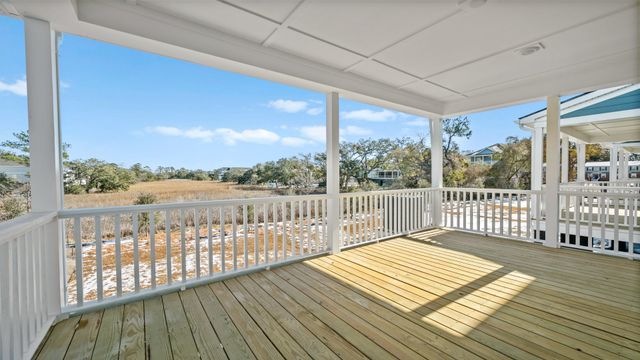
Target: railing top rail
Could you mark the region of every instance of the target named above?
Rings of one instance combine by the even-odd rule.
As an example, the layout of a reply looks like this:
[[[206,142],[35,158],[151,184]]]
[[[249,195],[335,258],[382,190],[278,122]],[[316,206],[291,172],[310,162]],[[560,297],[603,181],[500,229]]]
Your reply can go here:
[[[32,212],[14,219],[0,223],[0,245],[30,230],[50,222],[56,219],[57,213],[55,212]]]
[[[560,195],[576,196],[595,197],[607,197],[611,198],[632,199],[640,199],[639,194],[635,193],[628,193],[606,192],[607,193],[599,192],[590,192],[568,191],[564,191],[562,190],[557,193]]]
[[[440,189],[436,188],[410,188],[408,189],[400,189],[386,190],[364,191],[354,192],[340,193],[339,196],[342,197],[358,196],[376,194],[385,194],[402,193],[417,192],[432,191],[436,191]]]
[[[597,186],[589,187],[591,186],[571,185],[561,185],[560,189],[580,189],[592,191],[602,191],[613,190],[636,191],[640,191],[640,187],[615,186]]]
[[[68,209],[60,210],[58,214],[59,218],[69,218],[77,216],[98,215],[121,213],[129,213],[168,210],[187,208],[206,208],[262,204],[277,202],[283,202],[305,200],[318,200],[327,199],[329,196],[325,194],[314,194],[312,195],[276,196],[256,198],[234,199],[218,200],[196,201],[172,203],[141,205],[134,205],[98,208],[88,208]]]
[[[540,194],[543,192],[540,190],[533,190],[511,189],[506,189],[484,188],[466,188],[462,187],[458,188],[454,187],[445,187],[440,190],[453,191],[468,191],[477,192],[500,193],[523,194]]]

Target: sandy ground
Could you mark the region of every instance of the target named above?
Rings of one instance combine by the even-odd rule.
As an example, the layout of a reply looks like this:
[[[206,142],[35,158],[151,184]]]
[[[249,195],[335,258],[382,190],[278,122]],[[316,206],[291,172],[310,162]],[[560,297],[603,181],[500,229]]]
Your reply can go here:
[[[155,254],[155,273],[156,286],[167,284],[167,256],[166,235],[165,231],[159,231],[154,238],[155,245],[153,250],[148,236],[141,236],[138,242],[138,270],[135,266],[134,240],[130,238],[123,238],[120,245],[122,289],[123,294],[135,292],[136,288],[135,273],[139,272],[139,289],[147,289],[152,287],[152,254]],[[205,229],[200,230],[199,240],[196,240],[195,229],[185,230],[184,255],[182,251],[182,238],[179,231],[171,232],[170,260],[171,264],[171,277],[174,282],[182,280],[182,264],[184,256],[185,276],[187,280],[209,275],[209,241]],[[324,228],[320,222],[317,227],[313,223],[309,232],[308,222],[301,228],[297,222],[292,229],[289,222],[286,226],[286,244],[283,245],[283,223],[277,223],[275,227],[271,223],[267,228],[267,258],[269,263],[296,255],[300,255],[301,250],[306,254],[326,246],[323,241]],[[240,269],[245,267],[245,247],[247,254],[247,267],[257,264],[265,264],[265,226],[259,223],[257,245],[258,255],[256,259],[255,233],[252,225],[248,227],[245,246],[245,234],[242,226],[237,227],[235,246],[236,252],[235,266]],[[222,258],[227,272],[234,269],[234,247],[232,226],[225,226],[225,255],[222,257],[222,246],[219,228],[213,230],[211,241],[211,270],[215,273],[222,272]],[[112,240],[103,240],[101,255],[102,260],[103,298],[117,295],[118,286],[116,262],[116,243]],[[97,300],[97,258],[95,242],[82,247],[82,265],[84,301]],[[77,300],[75,261],[75,248],[67,248],[67,304],[74,304]],[[291,242],[291,231],[295,234],[295,243]],[[199,244],[199,255],[196,249]],[[277,230],[277,238],[273,233]]]

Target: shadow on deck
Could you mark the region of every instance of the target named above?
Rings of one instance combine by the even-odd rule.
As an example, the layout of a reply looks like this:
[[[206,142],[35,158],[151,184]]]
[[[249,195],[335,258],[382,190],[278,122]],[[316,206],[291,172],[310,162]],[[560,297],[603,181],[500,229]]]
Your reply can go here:
[[[566,249],[550,249],[537,245],[446,230],[431,230],[349,250],[344,252],[187,290],[90,313],[61,321],[51,329],[36,357],[41,359],[114,358],[258,358],[262,359],[293,358],[345,359],[384,358],[419,359],[596,358],[640,358],[640,263]]]

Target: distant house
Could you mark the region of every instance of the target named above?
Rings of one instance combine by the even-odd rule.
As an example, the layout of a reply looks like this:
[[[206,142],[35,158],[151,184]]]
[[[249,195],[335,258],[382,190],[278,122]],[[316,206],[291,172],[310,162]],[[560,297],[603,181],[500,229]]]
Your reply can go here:
[[[588,181],[609,181],[609,171],[610,161],[605,161],[603,162],[585,162],[585,179]],[[629,161],[629,178],[632,179],[640,178],[640,161]]]
[[[4,173],[10,178],[19,182],[24,183],[29,182],[29,167],[20,163],[8,160],[0,159],[0,173]]]
[[[402,177],[402,174],[400,170],[391,170],[373,169],[367,174],[367,178],[381,186],[389,183],[393,181]]]
[[[493,165],[497,160],[497,156],[503,151],[499,144],[494,144],[484,148],[467,154],[466,156],[470,163],[471,164],[476,164]]]

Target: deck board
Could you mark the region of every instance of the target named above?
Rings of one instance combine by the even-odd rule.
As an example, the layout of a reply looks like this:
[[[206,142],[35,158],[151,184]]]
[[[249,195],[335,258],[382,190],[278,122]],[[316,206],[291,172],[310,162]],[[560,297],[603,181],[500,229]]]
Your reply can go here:
[[[86,358],[102,359],[137,358],[270,359],[274,358],[353,359],[363,358],[444,359],[529,359],[542,358],[565,359],[638,359],[640,353],[640,262],[565,249],[550,249],[537,245],[446,230],[432,230],[352,249],[341,253],[252,274],[95,312],[64,320],[53,327],[41,347],[37,359]]]

